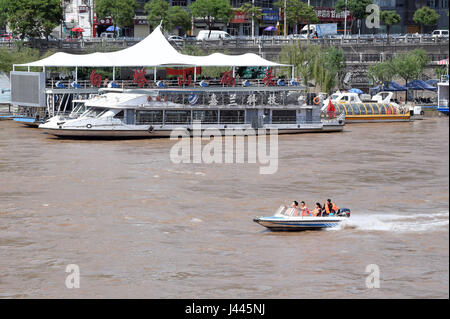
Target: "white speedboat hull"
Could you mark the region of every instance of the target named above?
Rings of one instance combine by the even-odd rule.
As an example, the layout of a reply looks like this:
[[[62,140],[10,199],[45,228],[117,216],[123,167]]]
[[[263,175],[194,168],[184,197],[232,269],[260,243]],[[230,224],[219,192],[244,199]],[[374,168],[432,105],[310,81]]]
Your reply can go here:
[[[348,219],[348,217],[330,216],[332,217],[300,217],[278,216],[271,216],[269,217],[259,217],[254,219],[254,223],[255,222],[273,231],[292,231],[315,230],[336,227],[341,222]]]

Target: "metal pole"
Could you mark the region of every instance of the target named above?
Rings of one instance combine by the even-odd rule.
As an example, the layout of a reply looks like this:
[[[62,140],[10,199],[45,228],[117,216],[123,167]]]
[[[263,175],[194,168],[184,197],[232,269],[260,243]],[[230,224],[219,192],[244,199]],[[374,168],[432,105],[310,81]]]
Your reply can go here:
[[[115,66],[113,66],[113,81],[115,81]]]
[[[76,67],[75,70],[75,82],[77,82],[78,76],[78,67]]]
[[[287,21],[286,12],[287,4],[287,0],[284,0],[284,36],[287,37]]]
[[[194,84],[196,82],[197,76],[197,68],[198,67],[194,66]]]
[[[255,30],[254,17],[254,13],[252,13],[252,19],[251,17],[252,23],[252,39],[254,39],[255,35]],[[255,0],[252,0],[252,9],[254,8]]]
[[[344,13],[345,17],[344,24],[344,37],[346,37],[347,27],[347,0],[345,0],[345,9]]]
[[[156,83],[157,82],[156,78],[157,74],[157,69],[155,65],[154,70],[154,82]]]

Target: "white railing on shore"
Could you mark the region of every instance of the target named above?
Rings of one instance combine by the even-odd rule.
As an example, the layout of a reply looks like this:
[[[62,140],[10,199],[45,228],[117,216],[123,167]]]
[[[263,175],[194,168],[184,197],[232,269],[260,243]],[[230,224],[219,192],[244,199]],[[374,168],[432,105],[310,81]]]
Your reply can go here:
[[[284,45],[298,43],[305,43],[340,46],[338,45],[365,44],[381,45],[390,44],[394,45],[407,44],[415,44],[420,43],[424,44],[449,43],[449,37],[434,37],[430,35],[418,35],[414,34],[400,35],[393,34],[388,37],[384,35],[350,35],[346,36],[340,35],[314,39],[314,38],[307,39],[303,37],[299,37],[292,35],[286,37],[282,36],[261,36],[253,37],[240,36],[229,39],[211,40],[197,40],[194,38],[188,38],[170,41],[175,47],[180,48],[191,45],[203,47],[267,47]],[[133,38],[91,38],[50,40],[52,41],[40,40],[25,41],[25,45],[40,47],[71,49],[86,49],[100,47],[126,47],[134,45],[144,38]],[[0,40],[0,46],[13,46],[16,40]]]

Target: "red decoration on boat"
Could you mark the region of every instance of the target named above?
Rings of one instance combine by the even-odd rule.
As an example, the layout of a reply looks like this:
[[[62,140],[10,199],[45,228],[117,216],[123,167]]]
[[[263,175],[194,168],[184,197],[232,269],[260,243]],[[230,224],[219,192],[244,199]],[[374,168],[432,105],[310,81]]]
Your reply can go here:
[[[145,77],[145,68],[140,69],[142,70],[137,70],[137,68],[134,72],[133,79],[133,83],[139,84],[138,85],[138,87],[142,88],[148,81]]]
[[[166,68],[166,75],[180,76],[184,75],[184,73],[193,75],[195,71],[195,69],[194,67],[190,67],[192,68],[178,69]],[[201,74],[202,70],[202,68],[200,67],[196,67],[196,74],[199,75]]]
[[[235,81],[237,80],[233,77],[233,73],[231,69],[230,71],[224,72],[221,79],[220,84],[231,86],[235,86]]]
[[[96,87],[100,87],[101,83],[102,76],[99,74],[97,74],[95,69],[93,69],[90,75],[90,82],[92,86]]]
[[[263,80],[264,85],[267,86],[271,85],[275,85],[275,81],[273,81],[274,76],[272,74],[273,70],[274,69],[271,68],[267,69],[265,77]]]
[[[190,86],[192,80],[192,76],[186,71],[184,71],[182,75],[183,75],[182,79],[180,76],[178,79],[178,85],[181,86]]]
[[[334,105],[332,103],[330,98],[327,109],[327,113],[330,119],[333,119],[336,115],[336,109]]]

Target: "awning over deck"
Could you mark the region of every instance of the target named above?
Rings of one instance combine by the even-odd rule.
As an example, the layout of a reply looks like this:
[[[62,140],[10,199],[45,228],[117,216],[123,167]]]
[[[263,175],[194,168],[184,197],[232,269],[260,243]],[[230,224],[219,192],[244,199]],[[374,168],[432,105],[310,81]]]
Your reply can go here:
[[[227,55],[219,53],[215,53],[207,56],[192,56],[179,53],[167,40],[164,36],[159,25],[148,37],[131,47],[114,52],[84,54],[78,55],[60,52],[56,53],[51,56],[44,59],[28,63],[15,65],[17,66],[38,67],[130,67],[185,66],[251,66],[264,67],[289,66],[264,59],[255,54],[251,53],[240,55]]]

